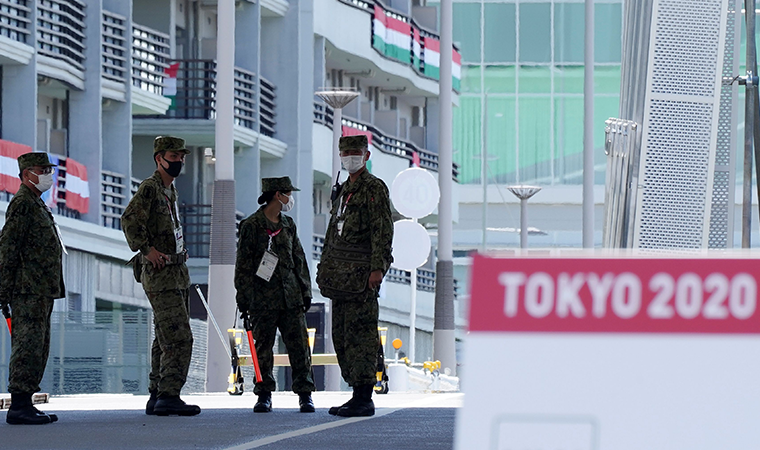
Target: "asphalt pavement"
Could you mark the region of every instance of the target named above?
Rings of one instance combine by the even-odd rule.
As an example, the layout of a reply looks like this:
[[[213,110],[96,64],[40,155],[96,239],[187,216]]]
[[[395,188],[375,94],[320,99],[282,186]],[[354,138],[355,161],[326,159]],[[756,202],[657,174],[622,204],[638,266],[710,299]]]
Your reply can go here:
[[[58,423],[39,426],[12,426],[5,423],[5,411],[0,411],[0,449],[227,449],[242,450],[258,448],[269,450],[293,449],[326,450],[385,449],[443,450],[453,448],[454,421],[457,409],[462,405],[463,393],[392,393],[374,396],[376,415],[368,418],[342,418],[327,414],[328,407],[342,404],[350,398],[349,392],[318,392],[313,395],[317,413],[299,413],[298,397],[293,393],[279,392],[273,394],[273,412],[264,414],[251,412],[256,398],[251,392],[238,397],[225,394],[206,394],[182,396],[186,402],[200,405],[203,413],[194,417],[156,417],[143,414],[147,395],[88,395],[51,397],[50,403],[37,406],[43,411],[56,413],[59,417]]]

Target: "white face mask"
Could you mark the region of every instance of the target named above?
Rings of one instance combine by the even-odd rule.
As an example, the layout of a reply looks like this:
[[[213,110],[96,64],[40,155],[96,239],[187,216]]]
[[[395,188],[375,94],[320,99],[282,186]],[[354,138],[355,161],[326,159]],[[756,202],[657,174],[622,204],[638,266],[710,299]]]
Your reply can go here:
[[[53,173],[45,174],[35,174],[38,179],[38,183],[32,183],[40,192],[44,192],[48,190],[52,187],[53,183]],[[31,182],[31,177],[29,181]]]
[[[291,193],[291,196],[287,196],[288,198],[288,202],[286,203],[279,202],[283,205],[281,211],[284,212],[288,212],[293,209],[295,202],[294,198],[293,197]]]
[[[364,159],[366,154],[361,155],[343,156],[340,157],[343,167],[351,174],[356,173],[364,167],[365,163]]]

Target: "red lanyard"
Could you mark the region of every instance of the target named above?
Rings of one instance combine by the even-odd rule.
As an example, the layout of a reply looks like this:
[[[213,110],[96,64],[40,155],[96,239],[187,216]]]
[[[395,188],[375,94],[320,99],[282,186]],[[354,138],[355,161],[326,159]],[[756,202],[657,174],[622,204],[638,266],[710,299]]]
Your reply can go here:
[[[340,212],[339,216],[343,216],[348,203],[350,200],[353,194],[353,192],[351,193],[349,193],[345,201],[341,206]]]
[[[281,228],[274,232],[273,232],[268,229],[266,229],[266,231],[270,238],[272,238],[278,235],[282,230],[282,228]]]

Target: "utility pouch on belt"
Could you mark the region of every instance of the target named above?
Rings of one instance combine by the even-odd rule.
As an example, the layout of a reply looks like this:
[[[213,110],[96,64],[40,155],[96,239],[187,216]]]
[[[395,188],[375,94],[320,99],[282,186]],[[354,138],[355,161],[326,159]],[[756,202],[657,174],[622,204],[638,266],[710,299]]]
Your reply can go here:
[[[368,290],[368,282],[371,265],[371,247],[364,245],[350,244],[335,233],[331,237],[329,247],[324,248],[318,268],[316,281],[320,289],[321,294],[325,297],[338,300],[346,300],[354,298]]]

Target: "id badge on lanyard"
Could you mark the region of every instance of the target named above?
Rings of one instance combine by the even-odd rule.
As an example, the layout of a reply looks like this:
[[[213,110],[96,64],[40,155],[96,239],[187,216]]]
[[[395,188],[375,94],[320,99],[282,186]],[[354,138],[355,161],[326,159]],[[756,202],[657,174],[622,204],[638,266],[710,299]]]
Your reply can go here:
[[[339,206],[337,213],[338,219],[337,226],[338,236],[342,236],[343,229],[345,220],[343,218],[344,213],[348,203],[352,197],[353,193],[349,193],[344,203],[341,197],[341,203]]]
[[[281,229],[274,232],[266,230],[269,237],[268,247],[264,254],[257,270],[256,275],[268,282],[271,278],[277,266],[279,259],[277,255],[272,250],[273,238],[279,234],[283,230]]]
[[[182,253],[184,250],[184,238],[183,231],[181,223],[178,218],[175,220],[175,213],[172,211],[170,199],[165,195],[167,202],[167,206],[169,210],[172,222],[175,241],[175,253],[178,254]],[[174,210],[178,215],[178,205],[176,200],[174,204],[175,208]]]

